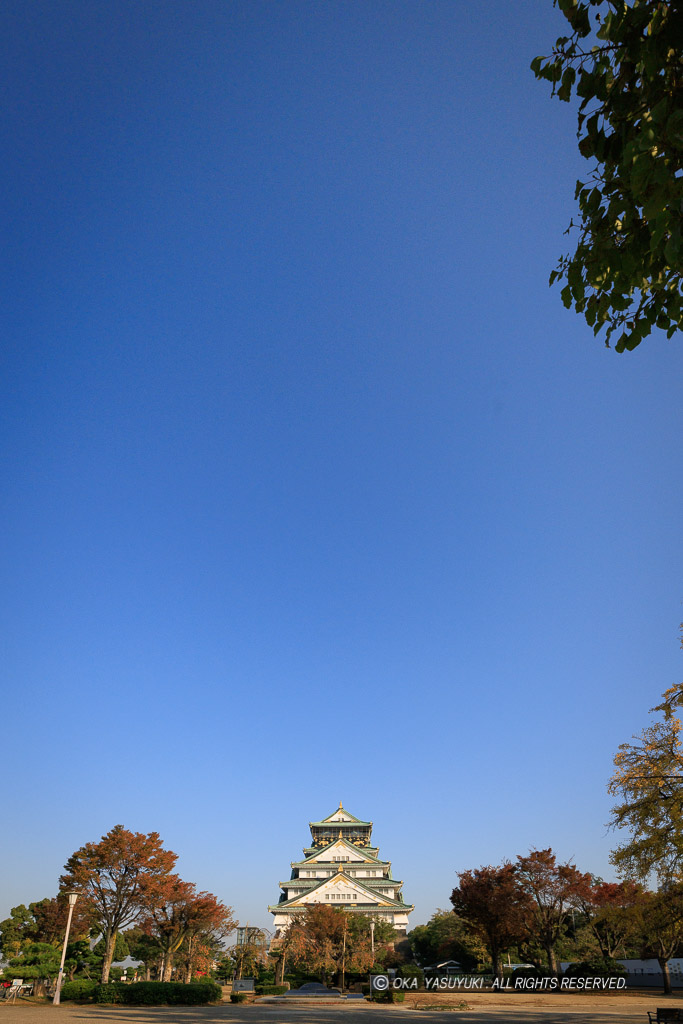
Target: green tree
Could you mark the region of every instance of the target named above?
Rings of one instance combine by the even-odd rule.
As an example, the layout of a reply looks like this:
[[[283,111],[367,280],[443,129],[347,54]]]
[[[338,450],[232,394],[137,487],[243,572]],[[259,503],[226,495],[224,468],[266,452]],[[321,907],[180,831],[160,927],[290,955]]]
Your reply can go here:
[[[416,926],[407,936],[413,956],[420,966],[427,967],[438,961],[452,959],[458,962],[466,970],[473,970],[481,962],[486,959],[487,951],[480,938],[474,936],[464,920],[452,911],[437,909],[426,925]]]
[[[640,904],[641,915],[640,930],[640,951],[642,958],[656,958],[662,972],[665,993],[671,993],[671,983],[668,962],[672,957],[680,955],[683,950],[683,886],[679,884],[665,886],[657,892],[645,893]]]
[[[568,103],[574,93],[580,100],[578,119],[578,150],[594,166],[576,186],[580,222],[567,229],[579,232],[575,252],[561,257],[549,281],[566,281],[561,294],[565,306],[582,314],[596,335],[605,326],[605,344],[617,331],[616,351],[635,348],[656,326],[671,336],[683,326],[681,272],[683,265],[683,112],[681,44],[683,37],[683,9],[679,3],[661,0],[557,0],[571,34],[558,38],[550,56],[537,56],[530,65],[537,78],[549,81],[557,98]]]
[[[145,980],[151,980],[152,974],[159,975],[163,951],[158,939],[147,933],[137,925],[122,933],[128,946],[131,957],[135,960],[143,962],[145,969]]]
[[[11,909],[10,917],[0,922],[0,956],[3,960],[7,960],[18,955],[24,945],[31,941],[29,930],[33,922],[32,916],[28,908],[23,904]]]
[[[62,951],[47,943],[29,943],[15,956],[9,959],[8,966],[12,975],[26,979],[34,979],[35,983],[50,979],[54,980],[58,975]],[[36,984],[34,988],[34,994],[39,994],[40,986]]]
[[[68,902],[62,897],[53,897],[30,903],[28,907],[21,905],[12,909],[9,918],[0,923],[0,957],[7,958],[17,955],[24,948],[33,943],[39,943],[60,946],[64,938],[68,913]],[[90,920],[87,908],[77,903],[72,916],[71,939],[83,938],[88,935]]]

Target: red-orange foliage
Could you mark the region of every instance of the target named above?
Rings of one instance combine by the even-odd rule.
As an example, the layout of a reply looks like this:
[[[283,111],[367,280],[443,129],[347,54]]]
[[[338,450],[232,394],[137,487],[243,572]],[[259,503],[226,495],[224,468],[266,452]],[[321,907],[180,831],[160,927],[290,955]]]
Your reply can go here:
[[[172,851],[164,850],[158,833],[131,833],[118,824],[97,843],[87,843],[72,855],[65,866],[65,874],[59,879],[62,890],[74,889],[78,891],[93,920],[101,930],[105,941],[105,953],[102,970],[102,983],[107,983],[118,931],[137,920],[148,903],[151,885],[171,872],[177,857]]]
[[[642,887],[637,883],[630,881],[623,881],[619,883],[596,881],[583,895],[580,902],[581,909],[588,919],[592,931],[599,945],[603,957],[612,958],[625,954],[628,941],[633,938],[638,928],[638,916],[637,911],[644,898]]]
[[[188,947],[186,960],[191,975],[194,943],[198,935],[219,932],[225,935],[236,926],[231,909],[224,906],[213,894],[205,892],[197,893],[195,884],[183,881],[175,874],[156,879],[150,886],[148,894],[148,906],[141,924],[144,931],[156,938],[163,952],[162,980],[170,980],[174,955],[185,942]]]
[[[523,937],[531,909],[531,900],[527,893],[518,885],[515,866],[507,862],[499,867],[488,866],[459,873],[459,886],[452,891],[451,900],[455,913],[475,928],[486,941],[492,958],[493,972],[497,977],[501,977],[500,954]]]
[[[572,864],[557,864],[555,855],[550,848],[543,850],[533,850],[526,856],[517,856],[516,873],[519,886],[527,894],[533,909],[527,924],[529,935],[540,942],[546,952],[551,973],[557,974],[558,966],[555,947],[564,930],[565,910],[573,906],[579,907],[589,892],[592,882],[591,874],[579,872]]]

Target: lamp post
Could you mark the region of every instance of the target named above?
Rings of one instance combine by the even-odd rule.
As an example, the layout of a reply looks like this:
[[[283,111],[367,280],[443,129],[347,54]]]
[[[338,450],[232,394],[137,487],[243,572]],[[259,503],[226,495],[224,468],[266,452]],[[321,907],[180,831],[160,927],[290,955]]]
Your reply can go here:
[[[69,934],[74,907],[78,897],[78,893],[71,891],[66,893],[68,899],[69,909],[59,972],[55,992],[53,998],[53,1005],[59,1005],[61,990],[63,979],[65,958]]]

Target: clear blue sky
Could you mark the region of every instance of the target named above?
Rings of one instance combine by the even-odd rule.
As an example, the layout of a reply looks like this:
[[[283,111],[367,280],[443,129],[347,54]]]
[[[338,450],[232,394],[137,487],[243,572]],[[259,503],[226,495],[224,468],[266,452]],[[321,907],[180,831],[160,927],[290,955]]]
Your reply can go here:
[[[528,68],[564,28],[551,2],[246,2],[41,2],[11,0],[2,6],[3,125],[2,625],[4,813],[1,910],[54,893],[65,858],[115,825],[161,833],[186,877],[234,906],[242,922],[269,924],[266,908],[308,838],[307,822],[344,806],[375,823],[375,837],[422,921],[447,901],[458,871],[549,845],[584,869],[610,877],[607,782],[615,747],[641,728],[662,690],[680,679],[683,340],[655,336],[630,355],[608,351],[546,285],[573,209],[574,181],[587,167],[576,152],[575,110],[552,99]]]

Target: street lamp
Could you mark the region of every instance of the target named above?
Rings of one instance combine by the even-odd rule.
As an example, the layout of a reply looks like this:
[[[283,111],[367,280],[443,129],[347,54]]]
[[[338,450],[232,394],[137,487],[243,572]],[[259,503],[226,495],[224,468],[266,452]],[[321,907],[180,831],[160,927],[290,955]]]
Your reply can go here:
[[[64,894],[67,896],[69,907],[65,936],[60,965],[59,973],[53,998],[53,1005],[60,1005],[60,997],[64,971],[64,966],[68,939],[74,907],[78,897],[78,892],[71,891]]]

